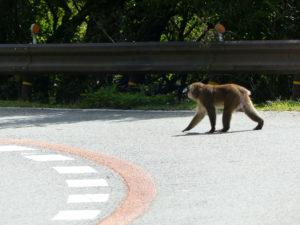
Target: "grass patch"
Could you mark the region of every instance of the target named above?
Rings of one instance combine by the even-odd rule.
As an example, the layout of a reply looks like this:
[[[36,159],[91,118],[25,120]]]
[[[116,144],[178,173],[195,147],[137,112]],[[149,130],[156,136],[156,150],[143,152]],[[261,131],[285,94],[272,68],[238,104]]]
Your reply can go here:
[[[10,101],[0,101],[0,107],[20,107],[43,108],[69,108],[73,109],[78,108],[100,108],[123,109],[152,110],[194,110],[196,107],[196,103],[191,100],[187,99],[180,101],[176,100],[175,96],[169,95],[163,95],[147,96],[140,93],[131,93],[119,92],[114,88],[110,87],[108,88],[102,88],[97,91],[93,93],[83,94],[81,101],[75,104],[68,105],[58,104],[47,104],[36,102]],[[281,100],[279,99],[275,101],[268,101],[262,104],[256,104],[255,106],[258,110],[269,111],[300,111],[300,100],[296,101],[290,100]]]
[[[274,101],[268,101],[265,103],[264,104],[260,104],[256,105],[258,110],[269,111],[300,111],[300,100],[296,101],[292,100],[282,100],[278,99]]]
[[[37,102],[30,102],[26,101],[26,102],[19,100],[12,101],[4,100],[0,100],[0,107],[16,107],[33,108],[79,108],[79,106],[77,105],[71,105],[53,104],[49,104]]]
[[[140,108],[151,109],[158,107],[160,108],[163,107],[167,108],[171,105],[175,105],[178,103],[172,95],[163,95],[147,96],[140,93],[133,93],[121,92],[117,91],[116,87],[104,87],[93,93],[82,94],[82,99],[80,103],[80,108],[106,108],[129,109],[136,109]]]

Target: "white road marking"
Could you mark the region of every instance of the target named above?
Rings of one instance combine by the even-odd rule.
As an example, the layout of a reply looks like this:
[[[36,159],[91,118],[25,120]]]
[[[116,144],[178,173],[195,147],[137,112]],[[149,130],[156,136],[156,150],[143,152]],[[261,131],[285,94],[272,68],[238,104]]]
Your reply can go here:
[[[96,218],[100,213],[100,210],[61,210],[63,211],[59,211],[58,214],[53,217],[52,220],[70,220],[68,221],[77,220],[92,220]]]
[[[0,146],[0,152],[9,152],[24,151],[36,151],[37,149],[27,147],[14,145],[7,145],[5,146]]]
[[[37,153],[33,152],[23,152],[20,154],[24,156],[27,155],[35,155]]]
[[[75,180],[66,180],[68,187],[78,188],[83,187],[107,187],[108,185],[106,180],[102,179],[77,179]]]
[[[37,149],[32,148],[23,146],[13,145],[7,145],[5,146],[0,146],[0,152],[21,152],[21,155],[26,158],[34,161],[45,162],[54,161],[58,161],[75,160],[74,158],[66,156],[59,154],[43,154],[45,155],[36,154]],[[89,220],[93,220],[97,218],[101,211],[96,209],[91,210],[62,210],[57,213],[52,219],[54,221],[72,221]],[[77,203],[103,203],[109,201],[110,194],[69,194],[67,201],[68,204]],[[73,180],[65,180],[69,188],[92,187],[106,187],[109,185],[105,179],[75,179]],[[99,172],[92,167],[88,166],[61,166],[56,167],[51,167],[55,170],[60,174],[82,174],[97,173]]]
[[[68,203],[98,203],[107,202],[109,198],[109,194],[72,194],[74,195],[69,195],[67,202]]]
[[[52,154],[48,155],[37,155],[23,156],[25,157],[32,160],[41,162],[54,161],[59,161],[74,160],[73,158],[62,155],[56,154]]]
[[[89,166],[68,166],[66,167],[53,167],[53,169],[54,169],[60,174],[78,174],[93,173],[97,173],[97,171],[93,168]]]

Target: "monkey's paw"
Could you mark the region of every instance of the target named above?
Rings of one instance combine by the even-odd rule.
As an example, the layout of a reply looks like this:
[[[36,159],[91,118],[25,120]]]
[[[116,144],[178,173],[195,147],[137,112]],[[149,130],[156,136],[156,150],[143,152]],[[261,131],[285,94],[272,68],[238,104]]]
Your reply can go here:
[[[211,134],[215,132],[217,130],[214,129],[212,129],[209,131],[205,133]]]
[[[224,133],[228,131],[230,129],[228,128],[224,128],[220,130],[217,131],[223,133]]]

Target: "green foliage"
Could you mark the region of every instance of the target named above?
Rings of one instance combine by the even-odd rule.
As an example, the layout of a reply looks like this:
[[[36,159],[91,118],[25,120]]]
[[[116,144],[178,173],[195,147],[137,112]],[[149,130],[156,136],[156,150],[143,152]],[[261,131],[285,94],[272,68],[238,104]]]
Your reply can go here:
[[[18,0],[11,1],[3,0],[0,6],[0,43],[31,43],[32,39],[29,28],[32,23],[40,24],[40,31],[38,35],[38,43],[67,43],[90,42],[111,42],[170,41],[200,41],[204,42],[218,40],[214,29],[215,23],[221,23],[226,26],[225,40],[257,40],[300,39],[300,1],[296,0],[226,0],[213,0],[209,1],[197,0],[119,0],[112,1],[104,0],[95,1],[81,0],[70,0],[66,1],[56,0],[30,0],[26,1]],[[220,83],[234,82],[245,86],[252,90],[253,98],[257,103],[278,98],[287,99],[291,96],[292,76],[278,75],[274,76],[259,74],[253,75],[250,70],[248,74],[220,76],[213,74],[181,73],[174,73],[140,74],[144,77],[141,85],[140,94],[145,96],[161,94],[169,94],[181,100],[185,95],[185,89],[189,83],[199,80],[207,82],[211,80]],[[32,78],[33,86],[33,100],[57,103],[72,103],[80,101],[82,93],[92,93],[100,87],[115,84],[120,88],[127,85],[128,75],[119,74],[114,78],[107,78],[108,74],[101,74],[104,78],[87,75],[70,77],[57,74]],[[18,76],[11,77],[5,76],[1,78],[0,99],[16,99],[20,97],[22,77]]]
[[[30,102],[26,101],[26,102],[19,100],[0,100],[0,107],[19,107],[36,108],[74,108],[74,109],[79,107],[76,105],[69,105],[63,104],[65,105],[59,104],[53,104],[37,102]]]
[[[100,108],[91,102],[91,104],[87,102],[80,103],[74,104],[48,104],[37,102],[10,101],[6,101],[0,100],[0,107],[21,107],[44,108],[71,108],[75,109],[82,108]],[[173,104],[166,104],[162,100],[163,104],[133,105],[128,107],[124,109],[128,109],[153,110],[194,110],[196,107],[196,103],[190,100],[186,99],[184,101],[172,103]],[[296,101],[290,100],[282,100],[278,99],[274,101],[267,101],[267,103],[255,104],[255,106],[258,110],[271,111],[300,111],[300,100]],[[94,100],[98,101],[98,98],[94,98]],[[111,108],[116,108],[115,106]]]
[[[164,95],[146,96],[140,93],[131,93],[121,92],[117,91],[116,85],[109,87],[105,87],[101,88],[94,93],[90,93],[82,94],[83,98],[80,103],[80,106],[84,108],[110,108],[129,109],[136,108],[140,106],[148,107],[150,106],[163,105],[174,104],[176,99],[170,95]]]
[[[20,85],[21,83],[19,77],[15,76],[0,76],[0,99],[5,100],[14,100],[18,99],[20,90]]]
[[[5,0],[1,2],[0,43],[28,43],[31,39],[29,28],[32,23],[40,24],[39,42],[57,43],[80,42],[85,41],[108,42],[131,41],[159,41],[160,39],[172,41],[199,41],[203,35],[213,31],[214,25],[219,22],[225,25],[227,29],[226,40],[243,39],[247,40],[260,39],[295,39],[300,37],[300,2],[296,0],[267,0],[257,1],[229,0],[225,1],[219,0],[206,1],[200,0],[171,0],[167,1],[155,0],[120,0],[112,1],[102,0],[98,1],[78,0],[63,1],[59,0],[35,0],[23,1],[19,0],[11,1]]]
[[[52,89],[52,93],[51,95],[55,98],[55,102],[61,104],[72,104],[78,101],[81,94],[89,90],[90,85],[89,84],[89,77],[85,75],[58,75],[53,77],[54,81],[54,86]]]

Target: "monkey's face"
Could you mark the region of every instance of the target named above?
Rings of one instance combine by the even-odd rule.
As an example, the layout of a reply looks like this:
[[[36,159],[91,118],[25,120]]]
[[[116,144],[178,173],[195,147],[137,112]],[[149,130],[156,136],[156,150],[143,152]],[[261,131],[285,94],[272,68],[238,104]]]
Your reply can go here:
[[[195,97],[197,96],[197,92],[196,94],[197,90],[197,86],[196,88],[195,85],[190,85],[189,92],[188,93],[188,97],[193,100],[196,101]]]
[[[197,101],[197,98],[198,100],[200,94],[200,90],[203,85],[202,83],[198,82],[199,83],[194,83],[189,86],[189,90],[188,95],[189,98],[195,101]]]
[[[191,88],[190,86],[188,93],[188,96],[191,100],[192,98],[192,93]]]

